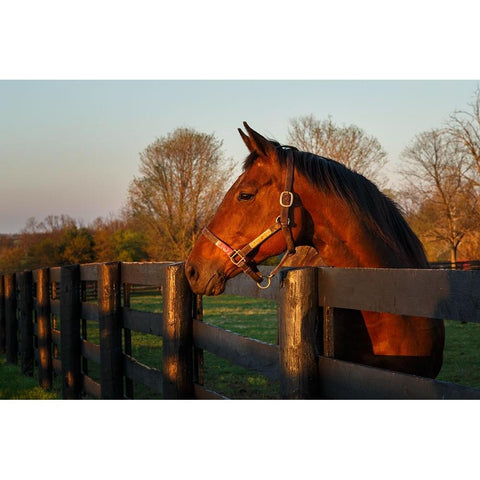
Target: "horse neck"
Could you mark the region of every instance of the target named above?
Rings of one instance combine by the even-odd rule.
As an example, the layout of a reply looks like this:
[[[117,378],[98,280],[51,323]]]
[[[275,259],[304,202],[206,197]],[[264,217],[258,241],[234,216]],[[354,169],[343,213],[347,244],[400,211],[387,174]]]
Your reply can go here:
[[[416,267],[421,266],[421,261],[408,260],[407,256],[394,251],[376,234],[368,229],[359,217],[347,203],[339,200],[331,194],[320,193],[309,185],[299,183],[297,191],[302,199],[303,204],[313,223],[313,243],[323,261],[330,266],[347,268],[352,267],[377,268]],[[442,326],[427,318],[413,318],[385,313],[361,312],[365,323],[375,355],[430,356],[438,344],[435,339],[443,334]]]
[[[302,204],[310,217],[313,225],[313,232],[310,240],[326,264],[330,266],[347,268],[352,267],[377,268],[414,267],[405,256],[393,251],[380,236],[377,232],[373,232],[347,202],[328,192],[321,192],[305,178],[301,178],[296,181],[296,190],[302,200]]]

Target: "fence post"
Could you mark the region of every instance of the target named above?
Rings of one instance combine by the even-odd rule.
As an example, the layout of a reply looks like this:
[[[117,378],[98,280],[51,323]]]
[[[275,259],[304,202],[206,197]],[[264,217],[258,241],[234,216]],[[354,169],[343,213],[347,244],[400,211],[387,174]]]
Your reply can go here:
[[[80,366],[81,348],[80,325],[81,308],[80,295],[80,266],[78,264],[61,267],[60,296],[60,325],[62,374],[62,386],[63,398],[68,399],[79,399],[81,395],[82,379]]]
[[[38,369],[39,385],[43,388],[48,389],[52,388],[52,355],[51,346],[52,340],[50,314],[49,272],[48,268],[38,270],[37,283],[37,301],[36,306],[39,361]]]
[[[5,311],[5,299],[4,280],[4,276],[0,274],[0,354],[4,354],[6,351],[6,332]]]
[[[15,274],[7,274],[5,277],[5,309],[6,331],[6,341],[7,361],[14,364],[18,364],[18,344],[17,333],[18,327],[17,312],[16,287]]]
[[[33,344],[33,290],[33,279],[31,271],[25,271],[16,274],[19,293],[18,309],[19,311],[20,349],[21,370],[24,375],[33,376],[34,353]]]
[[[317,398],[319,393],[318,366],[316,351],[317,333],[319,318],[317,279],[317,270],[313,268],[303,268],[288,271],[284,274],[280,291],[279,314],[280,373],[280,386],[282,398],[295,399]]]
[[[101,396],[105,399],[116,399],[123,398],[122,332],[120,317],[121,299],[120,264],[117,262],[98,265],[98,297],[100,340],[101,376]]]
[[[163,298],[163,352],[164,398],[173,399],[184,399],[193,398],[193,296],[184,272],[184,262],[171,265],[166,268],[165,283]]]
[[[131,330],[127,328],[123,328],[124,336],[124,350],[125,354],[131,356],[132,354]],[[131,284],[123,283],[123,304],[125,308],[130,308],[131,304]],[[129,399],[134,399],[134,388],[133,381],[129,378],[125,376],[125,396]]]

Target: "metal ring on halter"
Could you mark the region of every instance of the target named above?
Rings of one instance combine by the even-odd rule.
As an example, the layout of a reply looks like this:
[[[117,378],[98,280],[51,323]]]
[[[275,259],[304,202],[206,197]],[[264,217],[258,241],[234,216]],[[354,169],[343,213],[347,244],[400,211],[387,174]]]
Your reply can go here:
[[[281,216],[278,216],[276,219],[276,223],[282,224],[281,223]],[[290,218],[287,218],[287,225],[290,225]]]
[[[267,289],[270,287],[271,281],[271,275],[270,275],[266,277],[263,277],[262,282],[266,279],[267,283],[264,285],[263,285],[259,282],[257,282],[257,284],[258,288],[263,289]]]

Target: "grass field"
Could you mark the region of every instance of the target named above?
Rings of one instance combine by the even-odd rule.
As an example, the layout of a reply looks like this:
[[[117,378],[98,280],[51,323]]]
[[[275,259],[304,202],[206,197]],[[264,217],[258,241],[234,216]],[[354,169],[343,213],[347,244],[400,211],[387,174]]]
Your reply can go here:
[[[224,295],[220,297],[204,297],[204,321],[249,337],[254,338],[270,343],[277,343],[276,303],[271,301],[237,297]],[[480,388],[480,325],[446,321],[446,343],[444,364],[437,379]],[[242,399],[248,398],[265,399],[279,398],[279,384],[234,365],[205,351],[204,356],[205,386],[231,398]],[[7,364],[3,355],[0,359],[0,398],[21,399],[42,399],[61,398],[58,378],[53,392],[45,392],[38,386],[36,377],[31,378],[21,375],[19,367]],[[161,370],[162,360],[162,338],[154,336],[132,332],[132,354],[138,361]],[[161,311],[161,297],[149,295],[132,296],[132,308],[150,311]],[[134,385],[135,398],[147,399],[160,397],[141,385]],[[98,343],[98,325],[94,322],[88,322],[88,339],[94,343]],[[89,376],[99,381],[99,372],[97,366],[89,362]]]

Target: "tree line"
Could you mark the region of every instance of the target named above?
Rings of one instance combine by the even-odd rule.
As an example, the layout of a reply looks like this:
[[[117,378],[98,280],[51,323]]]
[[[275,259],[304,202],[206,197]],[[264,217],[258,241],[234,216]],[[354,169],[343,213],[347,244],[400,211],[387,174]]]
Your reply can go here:
[[[50,215],[41,220],[30,218],[20,233],[13,235],[0,235],[0,272],[9,272],[75,263],[126,261],[184,260],[202,229],[214,213],[226,190],[232,182],[233,161],[222,150],[223,142],[211,134],[202,133],[190,128],[178,128],[148,145],[140,155],[139,173],[130,183],[125,207],[119,215],[106,218],[99,218],[87,225],[66,215]],[[319,119],[312,115],[290,119],[286,143],[303,150],[334,159],[372,180],[401,206],[407,219],[423,243],[430,261],[480,259],[480,89],[466,109],[453,112],[445,123],[438,128],[417,134],[402,153],[400,170],[403,180],[399,187],[386,189],[387,180],[383,174],[383,168],[387,162],[387,154],[378,140],[356,125],[337,125],[332,118]]]

